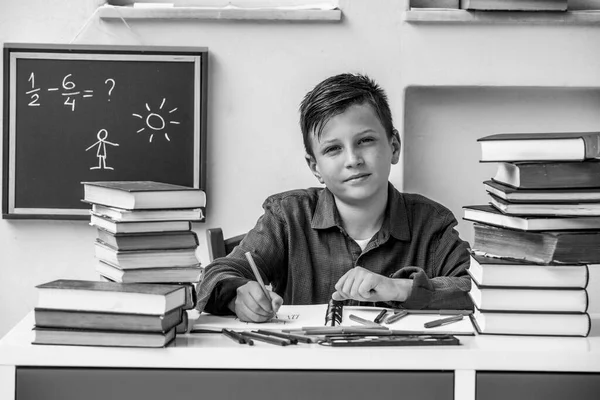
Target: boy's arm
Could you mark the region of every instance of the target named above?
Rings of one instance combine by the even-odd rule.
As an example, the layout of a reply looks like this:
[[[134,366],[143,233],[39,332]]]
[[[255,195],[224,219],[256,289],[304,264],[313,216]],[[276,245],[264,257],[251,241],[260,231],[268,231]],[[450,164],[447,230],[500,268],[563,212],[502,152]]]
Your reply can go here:
[[[271,283],[275,292],[280,291],[285,280],[285,259],[286,233],[285,226],[279,212],[279,205],[268,200],[263,205],[265,212],[236,248],[227,256],[215,260],[205,268],[203,280],[198,288],[198,299],[196,307],[199,311],[205,311],[220,315],[233,313],[228,307],[229,303],[236,297],[237,288],[251,280],[255,280],[252,270],[245,256],[246,251],[251,252],[258,267],[267,284]]]
[[[409,297],[399,305],[405,308],[416,309],[473,309],[473,305],[467,293],[471,287],[471,281],[467,271],[469,264],[469,244],[459,238],[458,232],[454,228],[458,223],[452,214],[448,213],[440,228],[438,236],[431,241],[433,256],[433,265],[431,266],[430,277],[423,268],[410,266],[402,268],[394,274],[391,278],[412,279],[412,289]]]

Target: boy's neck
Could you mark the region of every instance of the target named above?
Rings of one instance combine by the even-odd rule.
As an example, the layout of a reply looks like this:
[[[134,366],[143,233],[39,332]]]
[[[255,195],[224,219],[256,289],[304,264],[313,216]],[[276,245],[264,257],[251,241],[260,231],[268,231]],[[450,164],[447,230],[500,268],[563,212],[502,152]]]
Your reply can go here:
[[[367,201],[360,203],[352,204],[344,202],[335,197],[336,206],[342,221],[342,224],[347,234],[354,239],[367,239],[372,237],[378,232],[382,225],[387,204],[388,192],[387,186],[382,192]]]

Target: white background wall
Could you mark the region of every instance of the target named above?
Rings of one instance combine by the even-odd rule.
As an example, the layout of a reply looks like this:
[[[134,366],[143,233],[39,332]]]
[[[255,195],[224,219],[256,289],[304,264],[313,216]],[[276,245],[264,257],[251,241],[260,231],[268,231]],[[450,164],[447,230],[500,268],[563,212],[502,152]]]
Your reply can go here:
[[[0,42],[31,42],[193,46],[207,46],[210,54],[208,117],[208,203],[206,223],[193,226],[200,239],[199,258],[206,264],[205,229],[222,226],[227,237],[249,230],[261,213],[261,203],[269,194],[293,188],[317,185],[304,162],[297,108],[302,96],[324,77],[346,71],[368,73],[387,90],[397,127],[403,134],[405,157],[393,170],[391,180],[400,190],[422,192],[449,206],[460,220],[463,205],[485,201],[481,182],[494,168],[478,164],[478,147],[472,142],[478,137],[508,129],[520,130],[597,128],[599,124],[600,86],[600,29],[592,26],[434,25],[408,24],[402,21],[405,0],[340,0],[344,21],[337,23],[271,23],[212,21],[156,21],[102,22],[92,13],[100,0],[71,1],[67,0],[0,0]],[[94,229],[82,222],[27,220],[0,220],[0,337],[36,304],[35,285],[58,278],[96,279],[93,251]],[[470,225],[461,221],[459,228],[465,239],[471,238]],[[410,88],[404,103],[405,90],[413,85],[442,86],[447,88]],[[591,87],[591,91],[565,91],[562,87]],[[508,90],[480,88],[506,85],[516,87]]]

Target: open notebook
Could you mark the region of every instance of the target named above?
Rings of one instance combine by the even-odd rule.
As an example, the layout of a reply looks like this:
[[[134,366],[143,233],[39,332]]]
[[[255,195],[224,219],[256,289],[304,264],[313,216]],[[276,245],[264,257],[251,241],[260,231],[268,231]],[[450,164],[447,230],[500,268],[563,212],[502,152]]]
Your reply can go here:
[[[194,322],[190,332],[194,333],[219,331],[223,328],[231,329],[239,331],[264,329],[291,330],[300,330],[305,327],[312,327],[332,325],[328,316],[332,317],[332,311],[326,303],[316,305],[284,305],[278,310],[277,317],[269,322],[259,323],[243,322],[233,316],[219,316],[203,313]],[[427,334],[475,335],[475,330],[468,315],[458,322],[433,328],[425,328],[424,323],[453,315],[446,312],[442,314],[430,311],[420,312],[416,310],[410,310],[407,316],[391,324],[382,323],[381,325],[395,331],[402,331],[402,333]],[[339,317],[341,321],[341,326],[365,327],[349,318],[351,314],[370,321],[373,321],[383,308],[375,307],[344,306]]]

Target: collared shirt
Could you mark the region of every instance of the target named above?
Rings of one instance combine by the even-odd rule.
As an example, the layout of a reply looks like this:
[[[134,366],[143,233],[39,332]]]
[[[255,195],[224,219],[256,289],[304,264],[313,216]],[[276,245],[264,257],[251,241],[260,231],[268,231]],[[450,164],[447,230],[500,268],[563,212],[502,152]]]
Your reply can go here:
[[[390,183],[384,220],[380,229],[372,238],[364,250],[345,232],[331,192],[326,188],[313,188],[289,191],[271,196],[263,204],[264,212],[255,226],[228,256],[215,260],[205,268],[204,278],[198,289],[197,309],[217,314],[231,314],[227,306],[236,295],[236,288],[254,279],[252,270],[244,255],[247,251],[251,252],[266,284],[270,283],[274,291],[282,297],[285,304],[295,305],[327,303],[335,291],[335,284],[349,269],[359,266],[386,277],[413,279],[412,292],[404,302],[393,302],[392,306],[416,309],[472,309],[472,303],[467,294],[471,284],[466,271],[469,264],[468,243],[461,240],[455,228],[457,221],[449,209],[419,194],[400,193]]]

